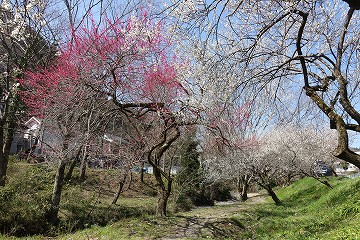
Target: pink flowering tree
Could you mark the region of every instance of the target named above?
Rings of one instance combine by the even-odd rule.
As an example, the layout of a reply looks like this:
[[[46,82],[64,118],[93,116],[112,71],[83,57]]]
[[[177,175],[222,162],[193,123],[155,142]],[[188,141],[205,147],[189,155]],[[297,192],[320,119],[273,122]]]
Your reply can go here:
[[[182,108],[179,101],[186,93],[177,78],[178,59],[169,51],[171,43],[165,34],[163,23],[152,21],[146,12],[141,12],[137,17],[132,16],[125,21],[120,19],[106,20],[103,27],[93,23],[89,29],[83,27],[74,38],[75,53],[82,57],[75,60],[81,64],[86,65],[80,70],[81,74],[90,75],[90,77],[85,79],[85,85],[89,85],[95,91],[103,92],[112,99],[118,110],[128,118],[132,125],[137,141],[144,145],[146,162],[153,167],[158,186],[159,198],[157,209],[157,215],[166,215],[167,202],[171,192],[172,180],[171,176],[161,168],[160,162],[171,145],[180,135],[180,126],[184,124],[183,116],[180,112]]]
[[[84,159],[92,140],[102,133],[106,125],[108,113],[103,110],[108,108],[108,101],[104,95],[100,93],[91,91],[89,87],[82,85],[73,65],[67,62],[66,54],[60,56],[52,66],[46,69],[33,72],[27,72],[26,77],[21,82],[26,89],[22,94],[23,101],[26,103],[30,110],[30,114],[41,118],[46,138],[44,138],[42,143],[43,149],[49,160],[57,165],[52,198],[52,206],[48,217],[56,223],[61,197],[62,187],[64,183],[66,167],[72,165],[77,159]]]
[[[170,53],[171,43],[165,34],[163,22],[152,20],[146,11],[141,11],[137,15],[133,15],[126,19],[120,18],[106,18],[99,24],[90,18],[91,26],[83,26],[71,33],[71,40],[60,48],[60,55],[51,67],[33,72],[28,72],[22,82],[24,88],[23,97],[32,114],[51,118],[57,121],[57,128],[61,133],[62,148],[59,160],[60,175],[64,174],[66,154],[74,147],[74,143],[70,144],[74,131],[82,123],[78,121],[83,115],[80,107],[86,100],[97,99],[99,106],[108,106],[108,102],[112,102],[113,106],[109,112],[125,115],[135,123],[143,123],[151,129],[156,121],[151,137],[144,136],[142,132],[138,134],[147,147],[146,158],[149,164],[154,167],[154,174],[157,181],[160,199],[157,210],[157,215],[165,215],[167,202],[171,189],[171,180],[161,168],[159,163],[165,152],[180,135],[180,126],[184,124],[184,117],[181,113],[183,109],[179,100],[184,97],[185,92],[177,77],[177,69],[182,66],[174,55]],[[57,218],[61,194],[62,176],[55,181],[53,201],[54,218]],[[101,111],[106,112],[106,108],[100,107]],[[98,114],[101,120],[105,116]]]

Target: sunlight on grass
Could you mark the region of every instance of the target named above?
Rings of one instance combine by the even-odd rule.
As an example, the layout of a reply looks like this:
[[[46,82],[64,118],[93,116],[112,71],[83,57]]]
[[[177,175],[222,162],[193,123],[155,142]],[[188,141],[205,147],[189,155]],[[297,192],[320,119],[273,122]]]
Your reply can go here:
[[[343,239],[360,240],[360,179],[340,179],[332,178],[330,182],[334,189],[331,189],[311,178],[305,178],[288,187],[276,191],[284,205],[276,206],[269,197],[264,203],[244,202],[238,202],[228,205],[196,208],[189,212],[177,213],[172,213],[166,218],[158,218],[152,215],[155,209],[157,199],[153,197],[121,197],[114,209],[123,209],[123,218],[109,225],[102,227],[95,225],[71,234],[61,235],[56,238],[62,240],[93,239],[156,239],[160,238],[195,239],[244,239],[293,240],[311,239],[338,240]],[[21,239],[38,240],[48,239],[41,236],[34,236]],[[13,238],[0,237],[0,239],[8,240]],[[102,210],[98,209],[100,215]]]
[[[278,195],[283,201],[283,206],[278,206],[268,203],[258,206],[251,213],[253,219],[247,227],[255,227],[256,235],[259,239],[360,239],[360,199],[360,179],[343,179],[339,180],[333,179],[330,181],[334,188],[331,189],[310,178],[306,178],[284,189],[278,190]]]
[[[161,237],[165,235],[169,235],[175,231],[176,225],[178,219],[174,218],[158,219],[152,216],[148,217],[132,218],[121,221],[105,227],[101,227],[95,226],[89,229],[79,231],[73,234],[63,236],[58,238],[63,240],[92,239],[153,239]]]

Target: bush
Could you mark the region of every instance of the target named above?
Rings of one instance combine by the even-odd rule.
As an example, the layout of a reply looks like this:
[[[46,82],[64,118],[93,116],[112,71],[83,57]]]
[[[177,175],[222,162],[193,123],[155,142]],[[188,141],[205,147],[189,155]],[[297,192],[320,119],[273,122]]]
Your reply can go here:
[[[193,202],[190,198],[186,192],[186,194],[182,193],[180,193],[177,197],[175,203],[175,212],[184,211],[189,211],[194,207],[194,203]]]
[[[187,211],[195,206],[206,205],[213,205],[213,202],[208,191],[206,191],[206,187],[204,184],[204,172],[200,164],[199,160],[200,154],[197,150],[198,143],[194,141],[193,136],[190,135],[184,139],[182,143],[183,149],[180,154],[180,158],[181,170],[176,177],[176,186],[175,209],[177,211]]]
[[[49,226],[46,221],[46,214],[50,208],[51,190],[51,185],[49,186],[51,175],[48,174],[44,168],[37,166],[30,166],[25,169],[21,169],[14,175],[10,175],[9,181],[5,187],[0,188],[0,232],[18,236],[22,236],[48,232]]]
[[[187,211],[196,206],[210,206],[214,205],[214,201],[223,201],[231,199],[230,188],[228,183],[223,183],[219,182],[210,184],[206,182],[204,171],[199,161],[200,154],[197,150],[198,143],[194,140],[191,135],[183,140],[183,150],[180,155],[181,170],[176,179],[176,186],[177,196],[175,199],[175,211]]]
[[[210,186],[208,191],[209,191],[210,198],[215,201],[226,201],[232,199],[231,192],[231,184],[227,182],[218,182],[214,183]]]

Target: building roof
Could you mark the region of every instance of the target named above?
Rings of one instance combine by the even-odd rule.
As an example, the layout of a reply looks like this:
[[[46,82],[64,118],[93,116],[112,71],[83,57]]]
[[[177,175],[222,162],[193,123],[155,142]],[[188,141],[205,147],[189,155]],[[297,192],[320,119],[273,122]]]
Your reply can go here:
[[[41,126],[41,121],[35,117],[31,117],[29,120],[24,123],[25,126],[30,129],[39,128],[40,124]]]

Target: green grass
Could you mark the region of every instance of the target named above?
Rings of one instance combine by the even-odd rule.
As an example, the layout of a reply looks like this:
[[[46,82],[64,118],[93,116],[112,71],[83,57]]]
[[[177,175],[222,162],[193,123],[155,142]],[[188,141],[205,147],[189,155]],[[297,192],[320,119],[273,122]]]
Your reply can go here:
[[[236,223],[241,227],[236,231],[227,231],[228,236],[222,236],[217,239],[302,239],[322,239],[326,240],[345,239],[353,240],[360,239],[360,179],[332,179],[330,182],[334,188],[330,189],[312,178],[305,178],[286,188],[278,190],[279,198],[283,201],[283,205],[279,206],[274,205],[270,199],[266,202],[255,206],[250,204],[246,205],[240,205],[237,213],[233,212],[233,218],[228,210],[232,206],[217,206],[213,208],[204,208],[196,210],[192,213],[187,213],[160,220],[153,217],[141,217],[119,222],[104,228],[95,227],[62,237],[59,239],[84,239],[89,237],[101,239],[152,239],[167,236],[171,233],[178,231],[180,223],[184,217],[205,216],[212,216],[222,211],[228,213],[225,221]],[[203,238],[200,234],[199,239]]]
[[[108,239],[110,240],[115,239],[130,239],[128,240],[137,239],[154,239],[173,234],[176,230],[177,224],[180,219],[175,217],[161,218],[159,219],[153,216],[147,216],[146,215],[139,217],[132,217],[125,219],[104,227],[96,226],[75,232],[76,233],[67,234],[56,237],[56,239],[61,240],[72,240],[95,239],[103,240]],[[0,240],[13,240],[18,239],[37,240],[41,240],[48,239],[41,236],[35,236],[20,238],[0,236]]]
[[[0,187],[0,231],[13,236],[20,236],[38,234],[48,235],[52,236],[72,232],[77,230],[94,226],[105,226],[126,219],[150,215],[155,213],[156,198],[145,194],[142,192],[144,188],[138,180],[139,176],[134,176],[134,181],[131,186],[132,190],[126,192],[127,196],[121,196],[115,206],[111,204],[115,189],[117,188],[118,171],[112,170],[105,170],[89,169],[86,182],[80,182],[76,172],[73,180],[64,185],[59,213],[60,223],[57,227],[51,225],[46,222],[46,212],[49,208],[49,204],[53,186],[54,170],[46,165],[31,165],[24,162],[20,162],[13,160],[9,163],[8,180],[6,187]],[[42,239],[36,236],[24,239]],[[4,237],[0,235],[0,239],[13,239]]]
[[[311,178],[304,178],[287,187],[276,191],[283,204],[277,207],[270,199],[263,203],[239,203],[232,205],[199,208],[190,212],[173,214],[166,218],[157,218],[153,216],[157,199],[149,195],[143,194],[141,186],[135,181],[131,190],[119,198],[117,205],[110,206],[117,172],[90,170],[88,180],[84,183],[79,184],[76,180],[65,187],[62,201],[61,216],[65,224],[62,229],[56,231],[59,235],[55,239],[154,239],[171,236],[188,228],[192,225],[198,233],[181,239],[306,239],[322,239],[327,240],[346,239],[353,240],[360,239],[360,179],[333,178],[329,180],[333,190]],[[15,165],[10,165],[10,172],[9,185],[0,191],[0,197],[3,201],[0,210],[4,212],[9,211],[13,214],[8,217],[22,216],[23,220],[18,218],[13,218],[17,221],[28,221],[33,224],[42,224],[43,205],[51,192],[53,172],[42,167]],[[22,238],[32,240],[48,239],[42,235]],[[65,233],[84,227],[86,228],[72,233]],[[0,237],[0,239],[17,239],[13,237]],[[7,217],[3,214],[0,219]]]
[[[103,227],[99,227],[95,226],[91,228],[80,231],[73,234],[61,236],[57,239],[65,240],[72,239],[76,240],[79,239],[153,239],[168,235],[172,233],[176,230],[177,223],[179,219],[172,217],[159,219],[153,216],[145,216],[138,218],[131,218],[121,221],[115,223],[109,226]]]
[[[253,237],[260,239],[360,239],[360,179],[332,179],[331,182],[333,189],[328,188],[311,178],[305,178],[295,183],[288,187],[278,191],[278,196],[283,202],[283,206],[276,206],[269,202],[259,206],[254,209],[247,212],[247,217],[240,217],[238,221],[248,221],[249,217],[253,219],[246,226],[254,232]]]

